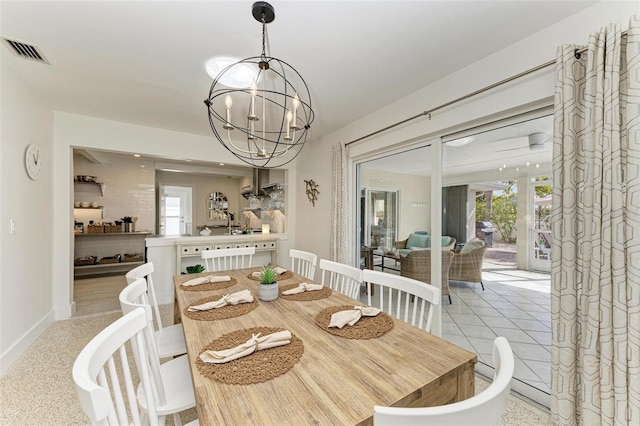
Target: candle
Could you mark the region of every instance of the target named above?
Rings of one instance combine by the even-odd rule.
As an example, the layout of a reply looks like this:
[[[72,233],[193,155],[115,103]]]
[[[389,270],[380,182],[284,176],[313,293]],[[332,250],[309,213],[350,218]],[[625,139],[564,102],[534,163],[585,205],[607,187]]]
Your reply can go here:
[[[297,92],[294,97],[292,102],[293,106],[293,116],[292,123],[291,127],[295,129],[296,127],[297,129],[297,109],[300,105],[300,101]]]
[[[285,140],[291,140],[290,133],[290,124],[292,120],[293,115],[291,111],[289,110],[287,110],[286,119],[287,119],[286,130],[286,135]]]
[[[253,81],[250,88],[251,97],[250,112],[250,117],[255,117],[255,99],[257,92],[257,85],[255,81]]]
[[[228,93],[225,98],[226,114],[226,118],[227,124],[231,124],[231,117],[230,113],[232,105],[232,99],[230,95]]]

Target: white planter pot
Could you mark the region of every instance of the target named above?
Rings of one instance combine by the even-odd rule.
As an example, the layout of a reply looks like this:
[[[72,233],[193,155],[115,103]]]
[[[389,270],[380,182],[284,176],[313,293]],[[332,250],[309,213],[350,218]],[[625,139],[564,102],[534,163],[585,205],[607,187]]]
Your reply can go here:
[[[258,298],[263,301],[271,301],[277,299],[279,294],[279,286],[277,282],[274,284],[264,284],[260,283],[258,287]]]

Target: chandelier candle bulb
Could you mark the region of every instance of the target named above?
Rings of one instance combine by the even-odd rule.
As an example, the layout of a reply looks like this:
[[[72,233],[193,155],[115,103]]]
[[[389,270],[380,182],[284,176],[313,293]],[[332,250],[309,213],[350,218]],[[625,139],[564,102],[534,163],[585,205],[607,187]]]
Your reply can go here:
[[[255,114],[255,99],[257,92],[257,85],[255,81],[254,80],[251,84],[250,91],[251,95],[250,112],[249,117],[248,115],[249,120],[256,120],[258,119],[256,115]]]
[[[291,128],[295,130],[299,129],[297,126],[297,110],[300,105],[300,101],[297,92],[294,97],[292,102],[293,106],[293,116]]]
[[[232,130],[234,128],[231,124],[231,115],[232,99],[230,95],[226,95],[225,99],[226,115],[226,123],[223,127],[228,130]]]
[[[290,124],[292,120],[293,115],[291,111],[292,110],[288,110],[286,116],[287,122],[286,129],[286,133],[285,140],[287,140],[289,141],[293,139],[290,136]]]

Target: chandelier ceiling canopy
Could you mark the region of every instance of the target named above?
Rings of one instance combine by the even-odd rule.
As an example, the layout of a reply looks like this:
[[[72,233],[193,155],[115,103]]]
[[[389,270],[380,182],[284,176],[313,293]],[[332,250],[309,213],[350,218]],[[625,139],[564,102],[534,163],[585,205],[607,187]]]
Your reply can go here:
[[[249,165],[262,168],[273,168],[287,164],[297,156],[309,138],[309,130],[314,118],[309,90],[303,78],[293,67],[283,60],[266,55],[266,25],[275,19],[275,9],[267,2],[255,2],[252,8],[252,13],[255,19],[262,24],[262,54],[235,62],[227,58],[217,58],[207,63],[207,69],[210,74],[221,69],[215,77],[211,86],[208,97],[204,102],[207,106],[210,125],[214,134],[221,144],[238,158]]]

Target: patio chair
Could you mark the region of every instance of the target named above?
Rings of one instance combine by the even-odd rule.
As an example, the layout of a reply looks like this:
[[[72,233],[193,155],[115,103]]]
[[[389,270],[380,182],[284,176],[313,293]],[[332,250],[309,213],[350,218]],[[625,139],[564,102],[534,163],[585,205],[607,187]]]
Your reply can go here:
[[[402,276],[414,279],[429,284],[431,283],[431,250],[419,250],[411,251],[408,255],[400,257],[400,271]],[[442,296],[448,296],[451,305],[452,301],[449,290],[449,269],[454,256],[454,252],[447,250],[442,250],[442,277],[441,292]]]
[[[462,249],[453,250],[454,256],[449,271],[449,280],[476,283],[480,282],[483,292],[484,288],[482,277],[482,272],[483,260],[487,247],[483,241],[478,239],[474,239],[466,243]]]

